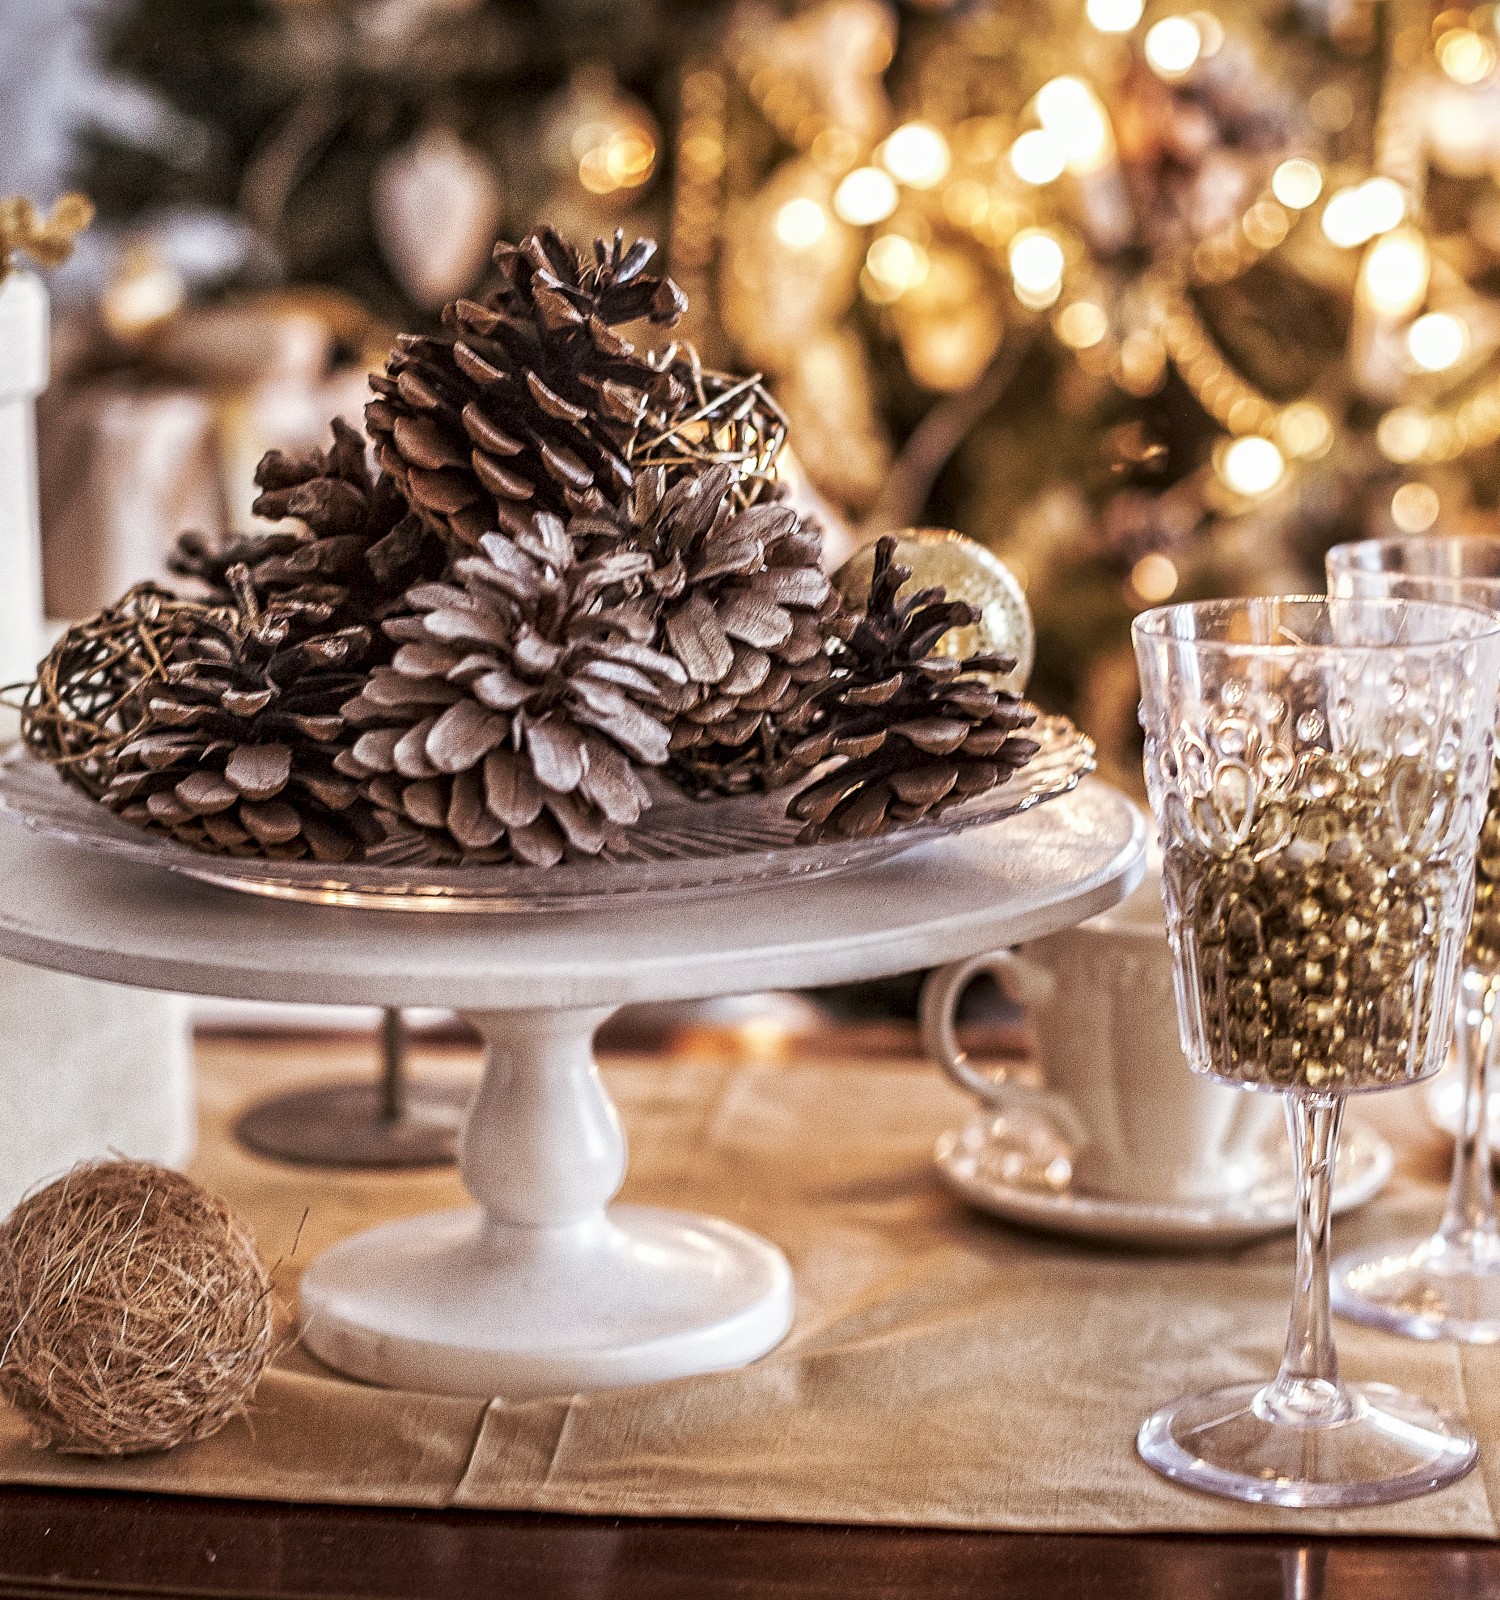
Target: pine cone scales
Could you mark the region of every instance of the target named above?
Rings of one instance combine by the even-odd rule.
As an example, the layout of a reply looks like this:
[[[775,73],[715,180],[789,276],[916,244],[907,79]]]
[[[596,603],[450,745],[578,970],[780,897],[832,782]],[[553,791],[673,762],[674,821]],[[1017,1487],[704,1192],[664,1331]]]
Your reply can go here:
[[[532,528],[513,541],[495,532],[482,537],[480,551],[455,563],[453,582],[420,585],[407,595],[412,613],[387,621],[385,631],[399,646],[389,666],[377,667],[345,713],[364,732],[337,761],[338,770],[361,781],[395,837],[417,831],[438,857],[553,864],[567,855],[598,855],[618,828],[633,825],[650,801],[635,767],[665,761],[671,736],[661,705],[666,691],[686,681],[681,666],[646,643],[649,627],[627,597],[650,567],[644,554],[624,549],[581,560],[561,520],[540,512]]]
[[[895,541],[879,540],[867,606],[833,657],[831,683],[810,702],[800,721],[809,731],[787,754],[785,770],[805,770],[831,756],[846,757],[842,764],[792,797],[787,814],[805,823],[801,838],[864,837],[941,812],[1004,782],[1040,748],[1020,732],[1035,720],[1035,710],[1009,691],[993,689],[981,674],[1010,670],[1005,658],[978,655],[963,661],[928,654],[946,631],[974,622],[973,608],[929,588],[898,600],[897,592],[911,573],[894,561]]]
[[[384,375],[371,378],[376,395],[365,412],[381,464],[428,526],[453,545],[472,548],[487,531],[524,532],[531,512],[542,510],[562,514],[601,508],[633,486],[628,447],[648,416],[664,417],[685,397],[681,382],[640,356],[615,328],[643,318],[665,326],[676,322],[687,302],[672,280],[644,273],[655,246],[644,239],[626,249],[618,231],[611,246],[598,241],[588,265],[548,227],[515,246],[502,243],[494,251],[501,284],[482,301],[460,299],[444,310],[445,336],[402,336]]]
[[[194,532],[181,535],[169,563],[174,573],[199,580],[218,604],[236,603],[228,575],[233,568],[244,566],[260,603],[291,602],[325,608],[342,623],[357,625],[380,620],[410,583],[441,572],[443,548],[410,511],[392,480],[369,473],[363,436],[340,419],[332,421],[333,447],[296,456],[270,450],[258,464],[255,480],[262,491],[251,509],[268,520],[299,519],[305,528],[238,536],[217,547]]]
[[[674,712],[669,777],[691,792],[731,792],[753,787],[765,731],[829,675],[826,643],[837,600],[820,563],[820,539],[789,506],[768,500],[742,509],[734,503],[732,471],[721,466],[668,486],[660,468],[641,475],[629,503],[627,539],[650,554],[654,566],[645,586],[658,604],[658,644],[681,664],[687,681],[668,703]]]
[[[334,771],[334,757],[347,738],[340,706],[363,680],[362,662],[370,643],[369,631],[358,626],[308,635],[306,610],[293,613],[207,613],[195,637],[178,648],[160,680],[143,689],[143,711],[100,798],[124,819],[212,854],[346,861],[379,837],[379,830],[355,783]],[[242,570],[234,575],[243,594],[247,579]]]

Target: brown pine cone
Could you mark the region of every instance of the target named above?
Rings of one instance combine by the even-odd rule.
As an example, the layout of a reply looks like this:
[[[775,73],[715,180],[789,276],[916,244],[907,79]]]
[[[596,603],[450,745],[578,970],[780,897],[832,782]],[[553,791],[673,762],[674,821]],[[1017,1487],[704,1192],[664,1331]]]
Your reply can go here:
[[[627,455],[643,425],[659,426],[686,400],[682,382],[636,353],[616,327],[643,319],[669,327],[685,310],[685,297],[670,279],[645,273],[656,246],[643,239],[626,248],[619,231],[610,246],[599,240],[588,264],[550,228],[541,228],[516,247],[503,242],[494,251],[501,282],[481,300],[460,299],[445,308],[443,336],[403,335],[382,374],[371,378],[376,394],[365,415],[382,465],[430,527],[455,547],[472,547],[489,530],[522,535],[534,510],[563,514],[601,509],[633,486]]]
[[[374,623],[384,616],[412,583],[440,574],[446,554],[443,545],[408,508],[395,484],[383,474],[371,475],[362,434],[341,419],[333,420],[333,447],[294,456],[273,449],[260,460],[254,479],[262,491],[251,508],[267,520],[299,519],[303,528],[242,535],[216,545],[197,533],[182,534],[169,561],[172,572],[198,580],[216,603],[235,604],[228,575],[232,568],[244,566],[261,605],[303,603],[325,609],[341,626]]]
[[[161,677],[141,690],[142,713],[100,798],[123,819],[208,853],[341,862],[359,854],[381,834],[356,782],[334,771],[334,758],[348,737],[340,707],[360,685],[371,634],[353,626],[320,631],[312,609],[259,611],[243,568],[228,574],[245,609],[204,611],[194,636],[178,644]]]
[[[790,506],[767,500],[744,509],[735,504],[732,470],[718,467],[667,486],[662,468],[641,474],[625,512],[626,540],[652,558],[645,592],[657,605],[655,644],[682,664],[687,682],[667,701],[674,714],[668,776],[689,793],[737,793],[753,788],[765,771],[777,721],[802,703],[829,675],[827,648],[838,601],[820,564],[821,540]],[[592,527],[592,518],[579,518],[580,531]]]
[[[378,666],[344,713],[363,732],[337,763],[339,771],[360,781],[395,843],[420,842],[431,858],[554,864],[565,856],[596,855],[650,803],[636,766],[665,762],[671,739],[662,694],[686,681],[678,662],[650,647],[650,613],[629,601],[651,566],[645,554],[625,549],[582,560],[560,518],[538,512],[532,526],[513,540],[496,532],[483,536],[479,550],[455,562],[453,582],[420,584],[407,594],[408,613],[388,620],[384,632],[399,645],[389,666]]]
[[[895,539],[878,541],[867,607],[833,653],[830,682],[788,720],[807,730],[788,751],[783,771],[788,775],[839,755],[846,760],[792,797],[787,814],[804,823],[801,840],[865,837],[936,814],[1003,783],[1036,753],[1038,743],[1019,732],[1035,721],[1035,710],[1013,693],[991,687],[984,674],[1008,672],[1013,663],[999,656],[974,656],[962,661],[929,653],[951,627],[972,625],[977,616],[967,603],[945,599],[941,589],[926,589],[900,599],[896,594],[911,572],[894,561]]]

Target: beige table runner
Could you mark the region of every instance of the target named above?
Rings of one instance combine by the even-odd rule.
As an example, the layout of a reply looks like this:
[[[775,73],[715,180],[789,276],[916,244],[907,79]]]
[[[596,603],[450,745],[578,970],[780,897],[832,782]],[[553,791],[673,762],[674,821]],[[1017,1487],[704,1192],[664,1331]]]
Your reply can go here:
[[[1483,1444],[1481,1466],[1460,1485],[1398,1506],[1340,1513],[1288,1512],[1236,1505],[1170,1486],[1136,1461],[1132,1438],[1153,1406],[1185,1389],[1267,1375],[1278,1357],[1289,1295],[1291,1241],[1284,1239],[1218,1256],[1139,1255],[1031,1236],[967,1211],[936,1182],[929,1158],[934,1137],[969,1108],[931,1069],[899,1064],[728,1065],[626,1061],[607,1069],[632,1142],[628,1199],[702,1208],[762,1231],[787,1250],[797,1277],[798,1311],[783,1347],[747,1370],[567,1400],[511,1405],[379,1391],[336,1377],[293,1348],[267,1376],[252,1414],[213,1439],[159,1458],[101,1464],[31,1451],[13,1415],[0,1412],[0,1480],[308,1501],[1044,1530],[1329,1531],[1495,1538],[1500,1473],[1500,1351],[1421,1345],[1339,1323],[1339,1348],[1349,1376],[1398,1382],[1472,1418]],[[335,1175],[281,1167],[235,1149],[225,1133],[234,1108],[292,1077],[369,1070],[367,1047],[209,1042],[200,1046],[204,1140],[196,1171],[253,1222],[268,1260],[288,1250],[307,1211],[296,1259],[277,1274],[289,1291],[300,1263],[360,1225],[462,1201],[456,1175]],[[1335,1226],[1335,1248],[1429,1227],[1439,1211],[1445,1145],[1427,1130],[1418,1091],[1368,1100],[1354,1109],[1402,1143],[1401,1173],[1381,1201]],[[427,1057],[420,1071],[457,1070],[470,1064]]]

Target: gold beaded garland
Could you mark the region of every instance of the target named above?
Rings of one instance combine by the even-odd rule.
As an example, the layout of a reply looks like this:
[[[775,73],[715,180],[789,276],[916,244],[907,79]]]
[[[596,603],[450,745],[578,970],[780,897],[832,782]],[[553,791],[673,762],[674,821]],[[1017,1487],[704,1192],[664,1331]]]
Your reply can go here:
[[[1322,752],[1306,762],[1296,794],[1263,797],[1240,844],[1216,850],[1194,829],[1167,852],[1169,891],[1181,912],[1187,955],[1199,979],[1211,1071],[1273,1087],[1335,1092],[1394,1083],[1426,1073],[1436,991],[1453,865],[1433,858],[1415,839],[1424,819],[1452,803],[1453,778],[1407,756],[1378,761]]]
[[[1492,779],[1486,816],[1482,827],[1476,862],[1476,891],[1474,912],[1465,953],[1466,965],[1489,973],[1500,969],[1500,765],[1496,766]]]

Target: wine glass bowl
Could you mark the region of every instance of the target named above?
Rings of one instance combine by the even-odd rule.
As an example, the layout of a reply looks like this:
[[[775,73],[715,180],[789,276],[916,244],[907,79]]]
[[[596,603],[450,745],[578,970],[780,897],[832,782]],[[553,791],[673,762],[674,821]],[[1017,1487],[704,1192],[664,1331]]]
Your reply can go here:
[[[1434,1073],[1445,1058],[1492,761],[1500,620],[1473,608],[1393,600],[1275,597],[1166,607],[1137,617],[1133,636],[1141,672],[1146,784],[1162,839],[1164,897],[1184,1050],[1192,1068],[1249,1089],[1283,1093],[1298,1167],[1298,1269],[1291,1323],[1281,1369],[1271,1381],[1186,1396],[1148,1418],[1137,1441],[1144,1460],[1170,1477],[1225,1496],[1294,1506],[1352,1505],[1402,1498],[1453,1480],[1474,1463],[1471,1432],[1415,1396],[1340,1380],[1328,1318],[1329,1187],[1346,1095],[1412,1082]]]
[[[1493,770],[1476,859],[1474,909],[1465,946],[1454,1042],[1464,1089],[1449,1197],[1437,1233],[1343,1256],[1333,1268],[1334,1308],[1353,1319],[1412,1337],[1479,1343],[1500,1342],[1500,1231],[1497,1227],[1485,1109],[1495,1053],[1500,1044],[1500,766]],[[1359,541],[1334,547],[1326,556],[1330,591],[1342,596],[1380,596],[1478,606],[1500,616],[1500,539],[1429,536]]]

